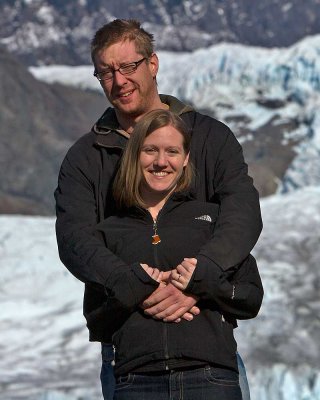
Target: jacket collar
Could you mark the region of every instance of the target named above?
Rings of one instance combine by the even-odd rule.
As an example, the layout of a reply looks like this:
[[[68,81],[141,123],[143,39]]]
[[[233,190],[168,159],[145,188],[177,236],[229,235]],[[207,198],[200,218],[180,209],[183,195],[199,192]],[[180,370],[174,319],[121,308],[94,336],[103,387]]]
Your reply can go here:
[[[95,143],[96,145],[106,147],[117,147],[124,148],[125,144],[124,138],[128,139],[129,137],[128,133],[121,129],[120,129],[119,125],[114,108],[109,107],[93,126],[92,131],[96,134]],[[185,104],[173,96],[160,94],[161,101],[169,106],[170,111],[178,115],[195,110],[190,106]]]
[[[187,112],[194,111],[194,109],[192,106],[188,105],[185,104],[176,98],[170,95],[160,94],[160,98],[162,102],[168,105],[171,112],[180,116],[181,115]]]
[[[167,200],[162,209],[166,213],[170,212],[171,210],[175,208],[180,204],[184,202],[195,200],[196,198],[195,194],[192,189],[181,192],[174,192]],[[137,206],[133,206],[129,208],[117,209],[117,215],[122,217],[129,216],[133,217],[134,216],[140,217],[142,215],[148,215],[148,211],[145,209]]]

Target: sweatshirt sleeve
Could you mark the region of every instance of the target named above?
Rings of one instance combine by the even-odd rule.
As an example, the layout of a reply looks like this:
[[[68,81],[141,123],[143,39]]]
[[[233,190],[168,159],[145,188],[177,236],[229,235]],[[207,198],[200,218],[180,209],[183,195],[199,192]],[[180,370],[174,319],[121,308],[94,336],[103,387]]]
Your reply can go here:
[[[185,291],[198,297],[203,301],[212,302],[218,305],[221,311],[237,319],[247,319],[254,318],[258,313],[262,302],[264,291],[255,259],[251,254],[236,268],[232,268],[227,271],[223,271],[219,266],[212,267],[212,263],[202,256],[199,256],[197,266],[188,286]],[[198,264],[202,266],[198,269]]]
[[[103,242],[93,234],[98,221],[97,198],[98,191],[95,186],[99,180],[99,166],[94,164],[95,160],[81,146],[76,145],[69,151],[62,164],[60,171],[57,188],[55,192],[56,206],[56,232],[59,254],[61,261],[76,278],[85,283],[103,286],[108,294],[112,294],[127,309],[132,309],[153,292],[159,284],[148,276],[139,264],[128,265],[106,248]]]
[[[249,255],[257,241],[262,229],[262,223],[258,193],[253,184],[253,180],[248,174],[248,167],[244,160],[242,148],[230,129],[222,123],[211,118],[202,116],[194,125],[194,132],[193,136],[195,161],[202,193],[205,189],[204,200],[219,203],[220,211],[215,228],[214,237],[202,247],[199,253],[212,262],[213,267],[217,265],[224,270],[236,266]],[[199,142],[202,144],[199,149]]]

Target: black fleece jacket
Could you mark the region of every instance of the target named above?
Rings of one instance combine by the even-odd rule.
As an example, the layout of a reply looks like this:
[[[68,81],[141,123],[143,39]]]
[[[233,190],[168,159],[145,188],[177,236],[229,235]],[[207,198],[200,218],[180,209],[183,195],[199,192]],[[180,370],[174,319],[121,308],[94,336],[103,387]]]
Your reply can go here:
[[[250,255],[235,270],[230,269],[226,272],[216,268],[208,269],[201,277],[195,272],[185,292],[200,297],[198,305],[201,311],[191,322],[183,321],[177,324],[154,320],[144,315],[139,305],[144,295],[144,291],[130,290],[134,283],[129,275],[124,275],[122,271],[115,271],[112,278],[112,288],[105,294],[101,293],[100,304],[98,302],[86,316],[91,334],[101,341],[108,342],[112,335],[116,351],[115,374],[120,375],[139,370],[144,372],[191,366],[195,363],[208,363],[238,370],[235,356],[236,346],[233,334],[236,319],[252,318],[257,315],[263,298],[263,288],[254,258]],[[153,219],[148,211],[140,209],[132,209],[108,218],[97,226],[97,231],[102,233],[106,246],[127,264],[136,262],[136,268],[144,272],[139,263],[145,263],[165,271],[173,269],[186,257],[193,257],[200,253],[206,242],[214,236],[214,227],[218,214],[218,207],[214,204],[195,201],[188,196],[175,194],[169,199],[159,214],[157,220],[157,232],[162,242],[156,245],[151,244],[154,231]],[[145,273],[145,285],[158,286],[156,282]],[[126,302],[120,301],[123,297],[122,292],[128,297]]]
[[[57,188],[55,192],[57,217],[56,230],[59,253],[61,260],[73,275],[85,283],[84,310],[90,309],[101,287],[107,291],[113,287],[114,271],[123,271],[123,276],[128,276],[133,293],[139,293],[146,297],[151,294],[155,287],[145,283],[146,278],[135,263],[123,261],[103,245],[93,234],[96,224],[114,213],[114,203],[111,192],[113,179],[124,147],[127,141],[125,133],[121,131],[113,108],[108,108],[90,132],[79,139],[69,150],[61,166]],[[192,129],[191,158],[197,172],[193,188],[198,200],[220,204],[220,212],[213,238],[197,253],[198,265],[195,279],[199,279],[212,269],[227,270],[242,262],[248,255],[258,239],[262,226],[258,194],[251,179],[247,174],[247,166],[244,161],[241,147],[228,127],[222,123],[210,117],[200,114],[171,96],[161,96],[161,100],[170,106],[170,110],[181,116]],[[123,294],[122,302],[127,302],[127,294]]]

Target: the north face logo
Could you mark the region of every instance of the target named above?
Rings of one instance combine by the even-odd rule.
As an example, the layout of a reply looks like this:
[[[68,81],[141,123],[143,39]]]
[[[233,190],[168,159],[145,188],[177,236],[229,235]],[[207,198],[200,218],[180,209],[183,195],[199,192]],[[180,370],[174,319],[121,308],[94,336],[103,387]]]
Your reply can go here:
[[[195,219],[202,220],[210,222],[212,222],[212,218],[208,215],[201,215],[203,216],[195,217]]]

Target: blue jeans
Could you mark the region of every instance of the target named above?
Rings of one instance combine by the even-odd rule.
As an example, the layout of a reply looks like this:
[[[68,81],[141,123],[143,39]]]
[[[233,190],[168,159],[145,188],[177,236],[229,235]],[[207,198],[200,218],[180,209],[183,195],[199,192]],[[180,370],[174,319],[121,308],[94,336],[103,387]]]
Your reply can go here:
[[[103,396],[104,400],[113,400],[114,396],[115,386],[116,383],[113,371],[113,367],[112,363],[114,359],[114,354],[112,345],[106,344],[102,344],[102,364],[100,376],[101,383]]]
[[[250,393],[249,386],[247,378],[245,366],[242,359],[237,351],[237,359],[239,374],[239,382],[242,394],[242,399],[245,400],[250,400]]]
[[[103,396],[104,400],[113,400],[115,387],[116,384],[113,372],[113,368],[111,363],[113,360],[113,350],[111,345],[102,344],[102,364],[101,373],[100,377],[101,381]],[[250,393],[246,373],[245,367],[241,358],[237,352],[237,357],[239,373],[239,381],[242,394],[242,400],[250,400]]]
[[[238,373],[227,369],[215,368],[208,366],[191,370],[177,371],[170,371],[162,373],[150,374],[139,374],[133,373],[117,378],[116,381],[114,400],[211,400],[215,399],[224,400],[241,400],[242,398],[239,384]]]

